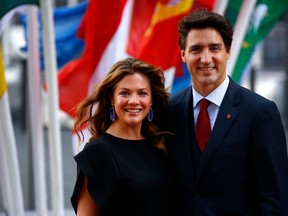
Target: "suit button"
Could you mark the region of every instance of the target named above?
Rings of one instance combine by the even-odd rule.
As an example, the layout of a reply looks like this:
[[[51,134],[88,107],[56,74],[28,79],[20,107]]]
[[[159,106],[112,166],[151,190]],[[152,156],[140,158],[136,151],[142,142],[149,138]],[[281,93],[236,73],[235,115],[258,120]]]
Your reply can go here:
[[[197,200],[200,198],[200,194],[194,194],[194,199]]]

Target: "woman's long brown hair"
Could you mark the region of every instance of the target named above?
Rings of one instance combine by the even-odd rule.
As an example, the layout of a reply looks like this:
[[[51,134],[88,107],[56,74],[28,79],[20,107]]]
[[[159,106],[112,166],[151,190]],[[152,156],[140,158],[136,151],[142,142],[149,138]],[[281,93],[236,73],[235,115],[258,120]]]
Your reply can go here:
[[[77,115],[75,120],[74,129],[78,136],[80,143],[85,139],[81,129],[87,125],[89,130],[91,133],[90,141],[102,135],[108,128],[112,122],[110,119],[109,114],[111,106],[111,102],[115,88],[117,85],[125,76],[139,73],[147,77],[150,83],[152,95],[152,105],[154,116],[152,121],[150,122],[145,118],[142,125],[141,132],[144,137],[152,141],[154,145],[158,146],[158,145],[162,146],[163,140],[163,135],[168,134],[168,132],[164,132],[159,130],[157,122],[161,119],[161,114],[163,114],[169,95],[164,83],[165,79],[162,70],[135,58],[126,58],[126,59],[119,61],[113,65],[105,78],[97,85],[92,94],[82,101],[77,108]]]

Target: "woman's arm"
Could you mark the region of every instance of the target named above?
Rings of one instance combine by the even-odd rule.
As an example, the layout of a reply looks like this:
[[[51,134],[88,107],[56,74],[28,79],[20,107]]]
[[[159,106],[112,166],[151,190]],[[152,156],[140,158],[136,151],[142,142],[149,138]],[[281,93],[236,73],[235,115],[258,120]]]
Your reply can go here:
[[[87,189],[87,183],[88,181],[86,175],[84,178],[84,183],[82,187],[81,191],[79,195],[77,206],[77,216],[98,216],[99,214],[99,208],[95,202],[94,202],[89,193]]]

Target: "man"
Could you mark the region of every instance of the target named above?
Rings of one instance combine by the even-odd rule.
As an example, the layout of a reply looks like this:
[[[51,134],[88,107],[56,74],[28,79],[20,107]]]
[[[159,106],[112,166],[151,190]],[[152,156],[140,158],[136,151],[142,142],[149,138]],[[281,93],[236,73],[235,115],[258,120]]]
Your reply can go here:
[[[169,128],[175,135],[175,139],[169,145],[168,152],[174,166],[178,185],[177,210],[177,216],[218,216],[255,215],[284,216],[288,215],[288,167],[287,150],[285,134],[279,112],[274,102],[268,100],[236,84],[226,73],[226,64],[230,56],[233,31],[226,19],[218,14],[203,10],[198,10],[183,18],[179,24],[181,58],[186,64],[191,75],[193,84],[179,93],[171,96],[169,103]],[[198,113],[200,117],[199,103],[202,98],[208,99],[208,125],[198,129]],[[206,129],[209,137],[205,139]],[[208,134],[211,127],[211,135]],[[202,146],[197,145],[203,142]]]

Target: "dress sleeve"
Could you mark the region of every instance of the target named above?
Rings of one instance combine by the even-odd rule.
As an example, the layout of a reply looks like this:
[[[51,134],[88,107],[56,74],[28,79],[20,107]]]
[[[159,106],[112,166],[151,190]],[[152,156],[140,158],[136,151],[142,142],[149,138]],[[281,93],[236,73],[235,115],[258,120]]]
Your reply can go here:
[[[77,200],[83,184],[85,175],[88,179],[88,191],[93,199],[97,204],[101,208],[112,196],[114,192],[116,184],[118,174],[116,163],[114,159],[111,151],[106,144],[102,144],[88,143],[82,151],[74,157],[77,164],[77,177],[73,193],[71,198],[71,202],[75,212],[77,211]]]

